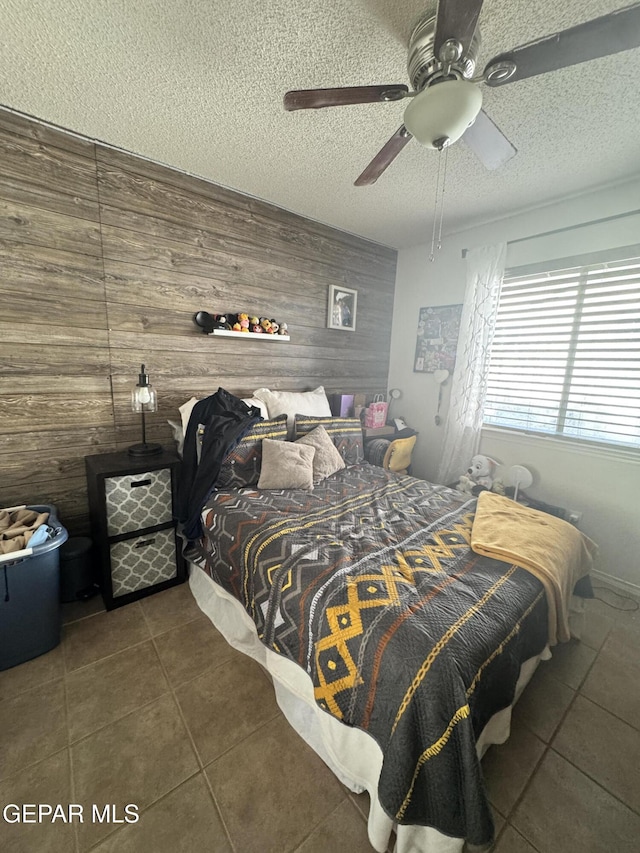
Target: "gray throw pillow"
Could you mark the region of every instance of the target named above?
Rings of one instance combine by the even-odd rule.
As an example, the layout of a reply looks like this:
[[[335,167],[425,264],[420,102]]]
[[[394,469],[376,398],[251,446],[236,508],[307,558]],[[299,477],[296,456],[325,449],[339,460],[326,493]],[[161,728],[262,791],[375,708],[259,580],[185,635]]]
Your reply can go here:
[[[262,443],[262,465],[258,485],[258,489],[298,489],[313,490],[313,459],[316,451],[314,447],[290,442],[264,439]]]
[[[296,440],[296,444],[308,445],[315,448],[315,455],[313,459],[313,481],[317,483],[340,470],[345,468],[345,462],[323,426],[319,425],[306,434]]]

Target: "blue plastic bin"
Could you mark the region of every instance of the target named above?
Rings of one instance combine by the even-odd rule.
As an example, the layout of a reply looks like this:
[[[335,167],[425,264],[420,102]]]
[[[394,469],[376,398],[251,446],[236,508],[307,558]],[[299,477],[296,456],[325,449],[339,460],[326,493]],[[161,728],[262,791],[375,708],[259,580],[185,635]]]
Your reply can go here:
[[[42,544],[21,552],[23,556],[17,559],[11,554],[0,556],[0,670],[7,669],[50,651],[60,643],[61,617],[59,598],[59,548],[68,538],[67,530],[58,521],[55,507],[48,505],[31,505],[26,508],[41,512],[49,512],[48,526],[55,534]]]

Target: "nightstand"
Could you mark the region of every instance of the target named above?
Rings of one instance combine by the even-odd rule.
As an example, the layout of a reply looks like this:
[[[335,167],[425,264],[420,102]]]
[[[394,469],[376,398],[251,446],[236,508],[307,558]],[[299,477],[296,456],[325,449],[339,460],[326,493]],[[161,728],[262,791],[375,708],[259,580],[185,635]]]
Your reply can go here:
[[[110,610],[182,582],[186,579],[185,563],[181,553],[181,544],[176,532],[176,509],[178,470],[181,463],[177,454],[168,451],[145,457],[132,457],[125,451],[85,457],[92,535],[99,556],[101,586],[106,608]]]

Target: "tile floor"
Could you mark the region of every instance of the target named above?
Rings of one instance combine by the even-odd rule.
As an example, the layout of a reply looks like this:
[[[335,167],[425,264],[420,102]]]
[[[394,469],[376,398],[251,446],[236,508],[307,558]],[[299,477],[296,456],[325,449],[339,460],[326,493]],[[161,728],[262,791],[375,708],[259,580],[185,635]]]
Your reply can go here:
[[[0,674],[0,803],[81,803],[90,814],[90,804],[113,804],[121,820],[125,803],[138,804],[141,817],[137,824],[8,824],[0,820],[0,849],[5,853],[85,853],[234,853],[360,853],[371,851],[366,832],[367,797],[351,795],[286,723],[275,702],[269,680],[259,666],[231,649],[198,609],[186,584],[111,612],[100,612],[100,601],[65,606],[64,642],[51,653]],[[584,641],[560,647],[551,661],[542,664],[514,712],[511,739],[504,745],[490,749],[483,762],[497,829],[496,853],[627,853],[640,850],[640,614],[620,613],[595,600],[589,604],[589,619]]]

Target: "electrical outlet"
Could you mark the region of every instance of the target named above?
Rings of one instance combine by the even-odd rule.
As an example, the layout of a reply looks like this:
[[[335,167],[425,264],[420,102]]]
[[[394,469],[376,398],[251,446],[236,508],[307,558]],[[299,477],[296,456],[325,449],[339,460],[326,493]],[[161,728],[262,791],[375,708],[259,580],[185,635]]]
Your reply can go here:
[[[578,525],[582,517],[582,512],[577,510],[568,510],[567,515],[567,521],[574,525]]]

